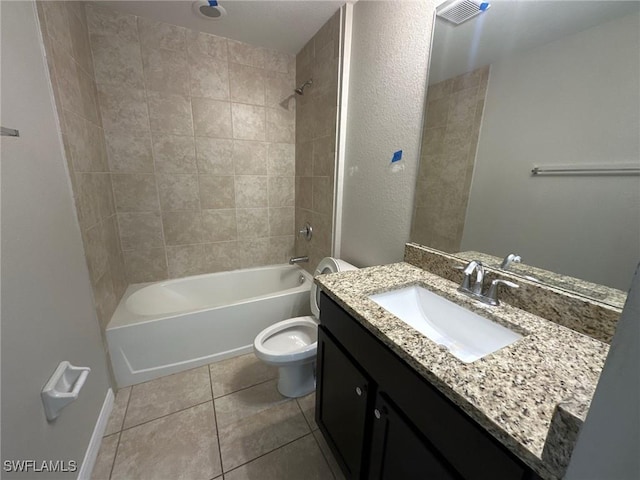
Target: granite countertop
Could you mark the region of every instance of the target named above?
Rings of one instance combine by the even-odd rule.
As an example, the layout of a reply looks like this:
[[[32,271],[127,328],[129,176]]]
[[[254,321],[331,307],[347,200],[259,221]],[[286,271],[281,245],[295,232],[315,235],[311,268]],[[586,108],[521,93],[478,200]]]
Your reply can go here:
[[[566,290],[579,295],[594,299],[617,308],[623,309],[626,299],[627,293],[620,290],[547,270],[524,263],[512,263],[508,268],[507,273],[513,273],[538,282],[542,282],[554,287]],[[491,267],[499,269],[502,259],[495,256],[480,252],[474,251],[458,252],[455,255],[467,260],[479,260]]]
[[[496,307],[485,305],[458,292],[455,283],[404,262],[315,277],[316,283],[334,300],[364,326],[524,462],[545,479],[563,478],[579,428],[584,420],[609,348],[607,344],[503,303]],[[470,364],[465,364],[368,298],[369,295],[416,284],[420,285],[481,315],[522,334],[523,338],[508,346]]]

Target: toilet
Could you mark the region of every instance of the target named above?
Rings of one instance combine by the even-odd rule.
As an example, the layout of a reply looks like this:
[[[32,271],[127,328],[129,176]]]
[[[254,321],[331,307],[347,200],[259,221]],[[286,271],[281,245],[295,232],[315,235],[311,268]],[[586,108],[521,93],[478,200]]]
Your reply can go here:
[[[312,283],[310,294],[310,305],[313,316],[303,316],[284,320],[268,327],[259,333],[254,341],[254,352],[257,358],[267,364],[278,367],[279,373],[277,388],[282,395],[293,398],[307,395],[315,389],[315,365],[317,346],[317,327],[319,319],[319,306],[320,290],[315,283]],[[353,265],[341,260],[326,256],[318,265],[313,275],[332,273],[357,269]]]

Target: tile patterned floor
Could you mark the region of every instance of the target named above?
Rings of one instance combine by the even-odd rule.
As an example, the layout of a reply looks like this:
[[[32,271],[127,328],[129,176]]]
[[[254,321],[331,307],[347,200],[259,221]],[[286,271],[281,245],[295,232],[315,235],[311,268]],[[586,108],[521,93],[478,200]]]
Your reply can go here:
[[[315,394],[297,399],[282,397],[276,389],[277,370],[260,362],[252,353],[122,389],[118,392],[92,476],[93,480],[175,480],[249,480],[340,480],[344,479],[314,420]]]

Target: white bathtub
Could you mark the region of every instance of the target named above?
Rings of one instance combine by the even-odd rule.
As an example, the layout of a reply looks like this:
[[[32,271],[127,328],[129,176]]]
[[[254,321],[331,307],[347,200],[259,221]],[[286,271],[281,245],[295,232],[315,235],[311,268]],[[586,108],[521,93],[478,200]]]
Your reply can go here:
[[[129,285],[106,330],[106,336],[115,378],[119,387],[124,387],[252,351],[254,337],[266,327],[284,319],[310,314],[309,299],[312,277],[298,266],[277,265],[264,267],[201,275],[149,284]]]

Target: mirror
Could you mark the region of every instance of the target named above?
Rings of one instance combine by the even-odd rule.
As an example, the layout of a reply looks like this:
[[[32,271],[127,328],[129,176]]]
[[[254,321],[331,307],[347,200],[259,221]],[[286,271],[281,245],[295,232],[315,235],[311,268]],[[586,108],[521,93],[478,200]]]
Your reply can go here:
[[[416,186],[411,241],[468,258],[481,253],[493,267],[511,252],[520,255],[523,263],[510,265],[510,271],[621,307],[640,255],[640,18],[640,2],[592,1],[497,1],[487,11],[457,26],[437,17],[432,46],[420,165]]]

